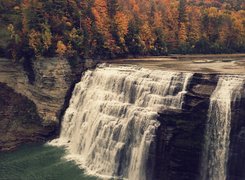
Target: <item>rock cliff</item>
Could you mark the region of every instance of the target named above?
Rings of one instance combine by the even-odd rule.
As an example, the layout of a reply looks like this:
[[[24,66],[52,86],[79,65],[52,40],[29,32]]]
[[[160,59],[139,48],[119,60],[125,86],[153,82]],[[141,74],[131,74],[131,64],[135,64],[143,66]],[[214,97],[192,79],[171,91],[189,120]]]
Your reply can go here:
[[[205,74],[195,73],[192,80],[189,85],[188,92],[185,97],[185,103],[182,111],[171,110],[159,112],[159,116],[158,120],[162,123],[158,129],[154,143],[152,143],[152,149],[156,149],[155,151],[151,151],[151,157],[149,161],[152,167],[152,162],[155,162],[155,167],[150,169],[154,169],[153,176],[153,180],[200,180],[201,174],[200,175],[201,169],[202,157],[205,141],[204,143],[205,130],[207,123],[210,98],[217,85],[218,79],[218,75],[212,74]],[[234,105],[232,110],[230,144],[228,162],[228,180],[232,180],[234,179],[241,180],[245,178],[245,175],[242,167],[245,161],[244,150],[245,141],[244,140],[244,132],[245,126],[244,122],[245,112],[245,91],[243,87],[243,91],[240,93],[242,97],[239,102],[232,102]]]
[[[202,150],[205,125],[209,103],[209,98],[216,86],[217,82],[217,77],[211,74],[209,75],[195,73],[189,85],[187,94],[184,101],[183,110],[179,111],[174,110],[159,112],[159,120],[161,124],[158,130],[155,143],[156,149],[156,163],[154,179],[160,180],[163,176],[167,180],[187,180],[196,179],[199,175],[200,166],[200,161]]]
[[[44,140],[58,132],[59,122],[63,112],[69,102],[69,96],[76,81],[80,78],[82,71],[89,67],[95,65],[92,63],[89,64],[84,62],[77,63],[72,66],[68,63],[70,61],[60,58],[39,58],[27,67],[24,65],[14,63],[7,59],[0,59],[0,87],[1,85],[0,104],[1,109],[0,120],[1,127],[0,136],[0,150],[7,150],[15,148],[18,145],[24,142],[35,142],[39,140]]]
[[[14,149],[17,146],[23,143],[23,142],[27,143],[32,142],[41,142],[51,138],[55,131],[56,127],[56,123],[51,121],[43,121],[39,115],[35,104],[31,100],[24,96],[16,92],[11,88],[5,84],[0,83],[0,128],[1,126],[0,133],[0,151],[5,151]]]

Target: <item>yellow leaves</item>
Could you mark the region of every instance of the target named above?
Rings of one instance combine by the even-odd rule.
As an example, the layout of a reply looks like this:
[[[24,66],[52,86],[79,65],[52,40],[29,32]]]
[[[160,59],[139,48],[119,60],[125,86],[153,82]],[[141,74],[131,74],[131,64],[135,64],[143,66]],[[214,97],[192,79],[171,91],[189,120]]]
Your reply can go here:
[[[52,35],[50,29],[50,27],[46,24],[42,25],[44,26],[43,29],[44,27],[44,32],[42,34],[42,39],[44,46],[45,49],[47,49],[51,46],[52,42]]]
[[[202,34],[201,31],[201,13],[201,9],[199,7],[195,6],[189,6],[187,7],[188,21],[188,38],[191,44],[195,44],[200,38]]]
[[[75,1],[76,0],[60,1],[48,1],[47,4],[41,1],[35,0],[23,0],[13,4],[9,8],[14,12],[22,16],[15,21],[16,27],[10,24],[8,30],[13,43],[18,41],[18,39],[22,40],[20,44],[24,47],[33,49],[37,54],[44,55],[48,53],[63,55],[68,55],[75,50],[77,55],[86,54],[86,56],[92,55],[98,52],[105,56],[113,54],[125,53],[134,51],[130,51],[130,46],[140,48],[134,52],[151,53],[152,49],[156,48],[157,44],[166,44],[170,50],[179,48],[181,43],[193,46],[204,37],[211,45],[215,43],[235,50],[241,45],[245,43],[245,32],[244,28],[245,20],[245,10],[233,10],[234,7],[227,8],[227,4],[232,5],[227,0],[225,5],[220,5],[217,0],[117,0],[119,1],[109,0]],[[51,7],[56,7],[55,11],[50,11]],[[57,45],[57,51],[53,50]]]
[[[171,44],[171,46],[176,46],[177,44],[178,25],[178,13],[179,15],[178,8],[178,4],[171,1],[167,1],[168,5],[166,8],[166,12],[163,17],[163,28],[167,43]]]
[[[150,27],[148,23],[144,23],[142,27],[141,26],[140,34],[140,38],[144,41],[145,41],[152,38],[152,35]]]
[[[36,55],[40,55],[40,46],[42,45],[41,40],[41,36],[40,32],[36,31],[33,29],[32,29],[29,34],[29,43],[30,49],[31,47],[34,51]]]
[[[44,48],[47,49],[51,46],[52,42],[51,41],[52,37],[51,33],[47,32],[44,32],[43,38]]]
[[[41,55],[43,51],[48,49],[51,46],[52,42],[52,35],[50,29],[50,28],[47,24],[43,24],[42,26],[43,31],[41,32],[34,30],[36,29],[31,29],[29,33],[28,34],[28,43],[30,48],[33,49],[36,55],[37,56]]]
[[[154,42],[155,38],[154,39],[153,34],[152,32],[149,24],[148,23],[144,23],[140,30],[140,39],[147,49],[151,49],[152,46]]]
[[[208,17],[212,18],[216,18],[220,16],[221,15],[221,11],[219,10],[215,7],[211,7],[205,10],[205,11]]]
[[[245,21],[245,11],[239,11],[237,12],[233,12],[231,13],[232,27],[232,33],[234,37],[234,39],[232,39],[238,43],[236,44],[240,44],[241,45],[245,43],[245,25],[244,27]]]
[[[238,31],[242,31],[240,32],[244,31],[245,15],[244,11],[240,11],[238,12],[232,12],[231,14],[231,18],[233,23],[234,29],[236,29]]]
[[[77,31],[74,27],[69,33],[69,37],[72,39],[74,39],[78,37],[77,32]]]
[[[17,34],[13,25],[14,24],[9,24],[7,28],[7,29],[10,34],[10,38],[13,40],[14,40],[15,43],[18,44],[20,40],[20,38],[18,34]]]
[[[229,34],[229,30],[230,30],[227,24],[224,24],[219,32],[219,40],[218,40],[220,44],[225,44],[228,36]]]
[[[139,6],[136,4],[134,4],[133,7],[133,11],[135,12],[139,12]]]
[[[81,47],[83,44],[84,39],[84,35],[82,31],[79,29],[74,28],[68,33],[68,37],[69,36],[67,40],[68,40],[68,45],[69,43],[73,46],[77,48]]]
[[[95,0],[94,6],[92,8],[92,12],[95,18],[96,28],[97,26],[98,31],[106,37],[108,37],[109,25],[108,9],[107,8],[106,0]]]
[[[57,42],[57,46],[56,53],[60,56],[62,56],[66,53],[67,49],[66,45],[61,41],[59,41]]]
[[[179,32],[178,31],[179,43],[181,44],[186,43],[187,39],[187,34],[186,25],[184,23],[180,23]]]
[[[120,43],[123,44],[125,43],[125,39],[124,39],[126,35],[128,32],[129,17],[122,12],[117,12],[114,18],[115,20],[115,24],[117,28],[118,32],[117,30],[117,35],[118,33]],[[119,49],[121,48],[117,47],[115,48]],[[119,51],[118,49],[117,51]]]
[[[158,28],[162,27],[162,16],[160,12],[155,12],[154,15],[154,27],[157,28]]]
[[[115,20],[116,26],[117,24],[118,32],[119,36],[125,36],[127,34],[128,30],[129,19],[127,15],[126,15],[122,12],[117,12],[114,18]]]
[[[95,18],[95,23],[97,30],[103,37],[103,48],[108,49],[109,49],[112,51],[114,51],[116,47],[115,45],[115,41],[112,36],[111,31],[111,25],[114,24],[110,21],[112,20],[109,16],[108,8],[107,4],[107,0],[95,0],[94,4],[92,8],[92,12]]]
[[[132,10],[137,13],[140,11],[138,10],[140,10],[138,5],[135,0],[130,0],[129,3],[132,7]]]
[[[15,32],[13,24],[9,24],[7,28],[7,29],[9,32],[11,36],[11,40],[14,36]]]

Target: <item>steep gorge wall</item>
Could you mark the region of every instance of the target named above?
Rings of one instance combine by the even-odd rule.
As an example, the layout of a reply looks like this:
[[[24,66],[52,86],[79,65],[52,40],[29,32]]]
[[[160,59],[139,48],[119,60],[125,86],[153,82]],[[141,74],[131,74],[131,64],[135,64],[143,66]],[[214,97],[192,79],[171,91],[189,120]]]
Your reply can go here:
[[[42,118],[39,116],[38,112],[34,103],[26,97],[16,92],[11,88],[5,84],[0,83],[0,128],[0,151],[6,151],[14,149],[17,146],[23,143],[36,142],[44,141],[47,139],[51,138],[55,131],[55,126],[56,128],[55,122],[43,122]]]
[[[87,68],[93,66],[93,64],[87,64],[83,62],[71,66],[66,59],[54,58],[41,58],[34,61],[32,65],[29,69],[24,68],[21,64],[16,64],[7,59],[0,59],[0,84],[1,88],[0,101],[1,106],[0,123],[2,126],[0,133],[0,150],[9,150],[14,148],[19,144],[32,141],[33,142],[40,140],[44,140],[58,132],[59,122],[63,112],[67,105],[70,93],[75,83],[80,77],[83,71]],[[28,130],[23,131],[28,123]]]

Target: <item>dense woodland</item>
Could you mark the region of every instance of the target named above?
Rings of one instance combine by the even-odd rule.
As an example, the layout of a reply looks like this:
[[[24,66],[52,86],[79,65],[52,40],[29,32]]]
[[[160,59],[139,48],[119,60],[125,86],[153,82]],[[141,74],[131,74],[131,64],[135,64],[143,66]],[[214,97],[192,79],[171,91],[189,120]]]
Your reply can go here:
[[[242,0],[0,0],[0,55],[17,60],[22,58],[26,58],[42,56],[58,56],[88,58],[109,58],[124,57],[130,55],[136,56],[141,55],[166,55],[170,53],[228,53],[245,52],[245,2]]]

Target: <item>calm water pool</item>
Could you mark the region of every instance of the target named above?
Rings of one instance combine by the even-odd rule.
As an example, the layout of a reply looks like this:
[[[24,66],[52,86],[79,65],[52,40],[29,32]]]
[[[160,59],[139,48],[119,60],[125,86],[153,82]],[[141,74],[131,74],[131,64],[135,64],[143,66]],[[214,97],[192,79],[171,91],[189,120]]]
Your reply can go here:
[[[94,180],[98,179],[94,177],[89,177],[85,175],[83,171],[76,166],[74,162],[70,161],[70,163],[62,158],[65,152],[63,148],[52,147],[44,145],[31,145],[33,146],[27,145],[29,146],[23,146],[14,152],[0,153],[0,180]]]

